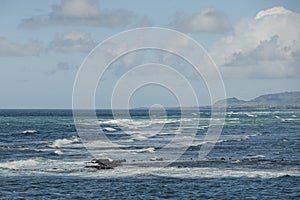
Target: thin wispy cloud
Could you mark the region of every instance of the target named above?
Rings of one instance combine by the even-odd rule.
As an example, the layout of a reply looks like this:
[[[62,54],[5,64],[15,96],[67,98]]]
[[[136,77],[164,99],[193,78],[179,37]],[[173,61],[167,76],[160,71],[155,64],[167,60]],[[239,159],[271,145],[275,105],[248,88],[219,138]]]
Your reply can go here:
[[[92,50],[96,45],[96,44],[93,40],[90,35],[84,32],[80,31],[71,31],[56,36],[50,43],[48,49],[50,51],[61,52],[65,53],[78,52],[84,52],[86,53]]]
[[[53,67],[53,69],[44,73],[47,75],[53,75],[60,72],[67,72],[74,71],[78,69],[78,67],[70,64],[67,62],[61,61],[57,63],[55,67]]]
[[[171,23],[171,27],[183,32],[190,33],[223,33],[232,30],[232,26],[227,16],[223,13],[213,8],[206,8],[198,12],[191,15],[190,14],[180,13],[177,14]]]
[[[43,27],[48,26],[55,26],[78,25],[86,26],[107,27],[114,27],[123,26],[131,23],[133,19],[133,13],[129,11],[121,9],[115,10],[101,9],[99,5],[98,1],[92,0],[62,0],[60,5],[53,5],[51,11],[48,15],[44,15],[34,16],[30,18],[23,19],[20,26],[24,28],[34,29]]]
[[[0,37],[0,56],[3,57],[12,57],[17,56],[15,57],[26,56],[36,56],[40,54],[43,48],[41,42],[37,41],[33,41],[23,44],[21,44],[11,41],[4,37]]]

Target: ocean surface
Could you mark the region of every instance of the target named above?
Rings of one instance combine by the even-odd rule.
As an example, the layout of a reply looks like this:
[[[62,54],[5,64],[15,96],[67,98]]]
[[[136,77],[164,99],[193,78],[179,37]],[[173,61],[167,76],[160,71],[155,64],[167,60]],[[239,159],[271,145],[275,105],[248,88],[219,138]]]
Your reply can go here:
[[[136,161],[132,156],[123,165],[110,170],[99,170],[85,167],[90,160],[102,157],[91,153],[83,145],[80,135],[76,131],[71,110],[0,110],[0,199],[174,199],[300,199],[300,110],[266,110],[262,111],[240,110],[227,111],[225,126],[212,151],[203,159],[198,160],[198,154],[202,145],[210,141],[204,141],[209,126],[211,115],[210,110],[190,111],[189,115],[181,116],[180,110],[168,110],[166,116],[162,117],[159,113],[149,116],[149,112],[145,110],[131,110],[131,119],[125,118],[122,113],[118,116],[113,116],[111,110],[97,110],[97,125],[113,143],[117,144],[131,155],[136,155]],[[167,166],[159,165],[168,160],[168,154],[162,159],[155,157],[148,159],[157,151],[162,148],[178,134],[184,134],[195,131],[195,137],[189,146],[176,161]],[[111,149],[110,154],[118,158],[118,151]],[[197,127],[188,126],[196,121],[200,121]],[[179,125],[184,120],[184,127]]]

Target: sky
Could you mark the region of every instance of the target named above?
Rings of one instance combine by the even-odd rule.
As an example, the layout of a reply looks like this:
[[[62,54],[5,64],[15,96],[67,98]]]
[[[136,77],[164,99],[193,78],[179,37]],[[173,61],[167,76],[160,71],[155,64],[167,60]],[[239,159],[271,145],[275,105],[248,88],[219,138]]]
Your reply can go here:
[[[13,108],[71,108],[73,87],[80,68],[89,54],[99,43],[120,32],[136,28],[151,27],[158,27],[172,29],[183,33],[197,42],[205,49],[218,68],[225,86],[226,96],[248,100],[263,94],[290,91],[300,91],[300,1],[294,0],[284,1],[272,0],[235,1],[231,0],[225,1],[196,1],[122,0],[101,1],[93,0],[51,0],[47,1],[33,0],[0,0],[0,109]],[[200,105],[207,105],[213,102],[210,98],[210,92],[202,77],[196,76],[189,64],[169,54],[145,51],[131,54],[112,64],[111,69],[107,71],[103,80],[99,81],[95,97],[96,108],[110,108],[113,88],[118,81],[130,69],[138,64],[161,61],[163,64],[174,65],[180,74],[184,75],[195,91]],[[147,85],[138,89],[128,100],[131,107],[150,106],[156,104],[167,106],[177,106],[181,103],[176,98],[176,92],[167,87],[162,87],[158,85]],[[139,74],[131,73],[131,79],[138,80],[152,73],[163,79],[167,78],[178,84],[176,78],[168,76],[153,67],[151,72],[144,71]],[[174,40],[174,44],[180,49],[183,42]],[[118,50],[108,48],[107,53],[116,54]],[[185,90],[185,86],[179,86],[178,90]]]

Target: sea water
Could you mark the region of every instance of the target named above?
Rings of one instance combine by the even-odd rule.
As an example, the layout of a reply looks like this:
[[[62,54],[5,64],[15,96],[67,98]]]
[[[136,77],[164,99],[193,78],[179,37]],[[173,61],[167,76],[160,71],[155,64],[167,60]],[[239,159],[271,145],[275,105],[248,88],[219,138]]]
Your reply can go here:
[[[80,136],[76,130],[71,110],[0,110],[0,199],[96,199],[300,199],[300,110],[266,110],[262,111],[244,110],[233,110],[226,113],[225,126],[212,151],[204,158],[198,160],[198,154],[208,130],[211,116],[210,110],[190,111],[189,115],[181,116],[180,110],[168,110],[166,115],[163,119],[159,115],[149,117],[149,110],[130,110],[131,119],[113,115],[111,110],[97,110],[97,119],[99,127],[110,141],[121,146],[128,153],[136,156],[137,160],[127,160],[126,164],[110,170],[101,170],[86,168],[87,162],[96,157],[86,149]],[[142,155],[151,155],[170,142],[176,135],[186,133],[192,131],[197,133],[189,146],[178,160],[166,166],[156,165],[159,161],[152,161]],[[188,127],[189,122],[193,125],[195,121],[199,122],[197,127]],[[185,127],[179,126],[182,121],[187,122]],[[114,155],[113,149],[110,154]]]

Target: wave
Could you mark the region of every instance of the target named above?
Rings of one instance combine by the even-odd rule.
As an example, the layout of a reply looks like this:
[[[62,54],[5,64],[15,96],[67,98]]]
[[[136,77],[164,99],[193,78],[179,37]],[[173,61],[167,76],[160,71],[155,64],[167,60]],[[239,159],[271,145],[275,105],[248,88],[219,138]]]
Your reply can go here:
[[[114,119],[103,121],[99,121],[99,124],[102,125],[116,126],[123,129],[135,130],[139,128],[146,128],[155,125],[166,124],[170,124],[184,122],[188,122],[196,119],[197,121],[197,118],[184,118],[174,119],[170,118],[172,119],[146,119],[140,120],[122,119]]]
[[[117,130],[117,129],[110,127],[107,127],[103,128],[103,131],[110,132],[116,132]]]
[[[48,145],[49,147],[54,148],[61,148],[62,146],[71,144],[79,142],[79,138],[75,136],[71,137],[73,138],[68,139],[64,138],[62,139],[58,139],[54,141],[51,145]]]
[[[199,130],[203,130],[208,128],[210,126],[206,125],[202,125],[204,126],[198,126],[197,130],[198,129]]]
[[[227,120],[236,121],[238,121],[240,119],[236,117],[234,118],[227,118]]]
[[[287,121],[298,121],[300,119],[296,118],[282,118],[282,120]]]
[[[111,119],[113,120],[101,121],[100,120],[100,125],[110,125],[117,126],[121,128],[132,129],[136,129],[140,127],[145,127],[149,126],[149,121],[142,121],[126,119]]]
[[[262,135],[260,132],[254,132],[256,133],[252,133],[247,135],[224,135],[216,141],[216,143],[220,143],[228,141],[240,141],[249,139],[249,138]],[[193,144],[191,146],[195,147],[198,146],[199,146],[210,143],[214,143],[214,141],[203,141],[203,139],[200,141],[194,140]]]
[[[56,171],[63,172],[71,172],[80,171],[84,168],[85,164],[83,161],[74,161],[54,160],[37,157],[36,158],[32,158],[24,160],[9,161],[1,163],[0,164],[0,169],[10,170],[15,171],[29,171],[33,173],[48,172],[58,172]]]
[[[266,158],[264,157],[266,156],[262,155],[258,154],[260,155],[249,155],[243,158],[249,159],[253,159]]]
[[[36,160],[32,159],[29,159],[27,160],[12,161],[10,162],[0,163],[0,168],[5,169],[18,170],[18,169],[34,167],[38,165],[40,163]]]
[[[281,122],[292,121],[298,121],[299,119],[295,117],[289,118],[283,118],[276,115],[275,118],[279,119]]]
[[[195,178],[200,177],[207,178],[238,177],[268,178],[287,177],[299,177],[299,171],[296,169],[282,169],[284,168],[274,169],[240,168],[231,168],[209,167],[183,167],[173,166],[169,167],[149,166],[150,167],[144,166],[140,167],[139,164],[125,165],[112,170],[105,171],[105,173],[98,171],[87,170],[83,167],[87,164],[83,160],[71,161],[59,160],[55,160],[39,158],[33,159],[31,158],[26,160],[10,161],[0,163],[0,168],[6,170],[11,170],[15,175],[15,171],[24,171],[32,173],[52,173],[72,173],[73,176],[101,178],[130,177],[156,176],[186,178]],[[144,148],[146,149],[133,150],[131,151],[140,152],[146,151],[150,153],[156,151],[152,148]],[[264,155],[255,155],[250,157],[261,157]]]
[[[151,147],[150,147],[148,148],[147,148],[135,150],[134,151],[138,153],[154,153],[155,152],[155,148]]]
[[[254,169],[256,170],[246,169],[223,169],[210,167],[192,168],[179,168],[174,167],[167,169],[163,169],[157,170],[153,169],[151,170],[146,173],[151,174],[157,176],[162,176],[180,178],[193,178],[197,177],[206,178],[211,178],[234,177],[241,177],[258,178],[256,177],[263,178],[276,178],[280,177],[299,176],[299,174],[297,170],[282,170],[270,169],[262,170]]]
[[[32,134],[39,133],[39,131],[35,130],[25,130],[21,132],[24,134]]]
[[[40,152],[43,150],[32,148],[33,147],[20,146],[14,145],[16,146],[12,145],[10,146],[0,146],[0,150],[5,150],[3,151],[8,150],[16,150],[20,151],[35,152]]]
[[[56,155],[62,155],[64,153],[60,150],[55,150],[53,153]]]

